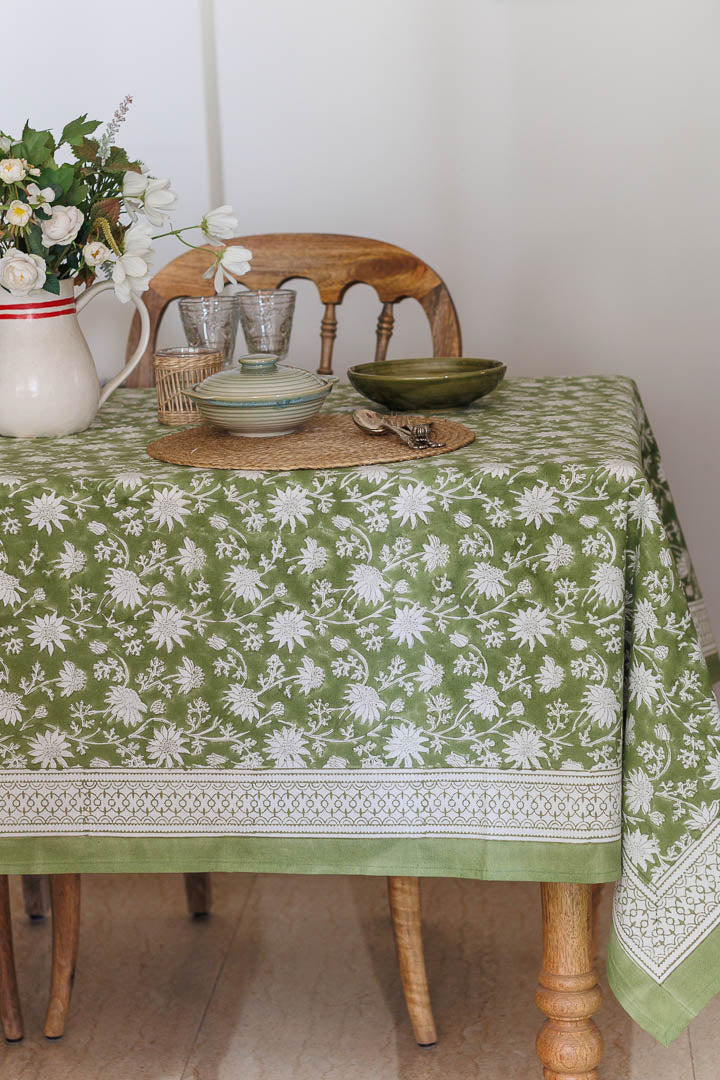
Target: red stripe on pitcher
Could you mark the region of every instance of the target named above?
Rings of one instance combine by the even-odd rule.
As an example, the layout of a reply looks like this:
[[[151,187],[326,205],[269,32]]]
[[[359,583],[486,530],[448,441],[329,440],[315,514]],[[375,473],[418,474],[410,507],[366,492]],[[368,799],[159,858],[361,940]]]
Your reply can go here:
[[[0,320],[24,320],[57,317],[68,315],[74,315],[76,311],[74,301],[68,301],[65,307],[52,310],[19,311],[9,306],[6,307],[0,306]],[[49,307],[52,305],[42,305],[42,307]]]
[[[75,304],[74,297],[70,296],[63,299],[59,299],[50,301],[35,302],[12,304],[3,304],[0,300],[0,309],[11,307],[15,310],[27,310],[53,308]]]

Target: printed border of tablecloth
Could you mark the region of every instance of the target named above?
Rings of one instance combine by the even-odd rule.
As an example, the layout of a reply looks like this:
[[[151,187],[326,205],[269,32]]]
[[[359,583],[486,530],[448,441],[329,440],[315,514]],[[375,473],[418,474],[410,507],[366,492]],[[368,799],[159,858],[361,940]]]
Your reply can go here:
[[[621,770],[596,772],[465,769],[380,769],[166,770],[118,768],[62,771],[8,770],[0,773],[0,835],[21,837],[39,834],[181,836],[222,835],[348,838],[408,836],[489,839],[503,839],[570,844],[607,843],[619,840],[621,830]]]

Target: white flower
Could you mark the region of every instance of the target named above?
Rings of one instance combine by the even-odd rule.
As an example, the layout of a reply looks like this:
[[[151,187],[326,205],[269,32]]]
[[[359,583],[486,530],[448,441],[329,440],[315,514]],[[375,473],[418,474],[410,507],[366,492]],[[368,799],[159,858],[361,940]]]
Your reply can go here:
[[[689,829],[704,831],[707,828],[716,820],[720,811],[720,803],[713,801],[712,803],[695,807],[687,819],[687,825]]]
[[[429,535],[423,547],[423,551],[422,560],[427,570],[431,572],[446,566],[450,558],[450,550],[449,546],[434,535]]]
[[[26,163],[23,159],[15,158],[7,158],[0,161],[0,179],[8,184],[17,183],[26,177]]]
[[[62,551],[54,564],[63,578],[68,579],[74,573],[78,573],[85,569],[86,561],[86,555],[67,540]]]
[[[128,228],[123,239],[123,254],[116,259],[112,274],[116,294],[119,300],[124,303],[128,301],[131,293],[140,294],[149,287],[149,273],[148,262],[153,253],[151,245],[151,227],[143,223],[135,223]]]
[[[469,528],[472,524],[472,518],[464,512],[460,511],[454,515],[453,521],[459,526],[463,528]]]
[[[233,568],[226,576],[226,580],[230,585],[232,591],[237,598],[241,598],[247,602],[255,602],[261,600],[262,596],[261,590],[267,589],[267,585],[263,581],[259,571],[240,565]]]
[[[543,522],[552,523],[554,515],[560,513],[560,508],[555,493],[544,484],[534,485],[532,489],[525,488],[515,504],[516,513],[528,526],[532,521],[536,528],[540,528]]]
[[[406,605],[402,608],[395,607],[395,616],[389,627],[390,636],[400,644],[406,644],[411,648],[414,644],[416,639],[421,642],[425,641],[422,635],[430,629],[426,619],[425,609],[416,604]]]
[[[306,695],[323,685],[324,679],[324,674],[323,669],[316,665],[310,657],[306,656],[302,659],[300,667],[298,668],[294,682],[302,691]]]
[[[541,561],[545,562],[549,570],[556,571],[560,568],[568,566],[572,562],[573,556],[573,550],[571,546],[563,541],[561,536],[554,534],[545,549],[545,553],[542,557]]]
[[[426,692],[438,686],[442,683],[444,672],[444,668],[427,654],[425,654],[424,662],[419,667],[417,675],[418,686],[422,691]]]
[[[57,682],[61,690],[61,696],[68,696],[85,688],[87,680],[85,672],[70,660],[65,660],[58,674]]]
[[[493,462],[483,463],[480,470],[485,474],[495,478],[501,478],[510,473],[510,467],[504,464]]]
[[[0,152],[7,152],[13,144],[11,139],[6,136],[2,135],[0,137]]]
[[[647,836],[637,829],[631,832],[625,832],[623,839],[623,855],[632,863],[638,866],[641,870],[645,870],[649,864],[653,862],[659,854],[658,838]]]
[[[137,209],[142,203],[142,199],[146,190],[149,177],[147,173],[132,171],[124,172],[122,190],[124,200],[130,205],[131,209]]]
[[[627,460],[618,458],[606,459],[601,463],[604,469],[616,480],[622,482],[632,479],[638,475],[640,471],[637,465]]]
[[[32,214],[31,206],[19,200],[14,200],[10,202],[5,214],[5,222],[12,227],[23,228],[28,222]]]
[[[70,517],[64,512],[66,508],[63,500],[56,495],[54,491],[50,491],[25,503],[28,510],[28,520],[31,525],[50,534],[54,525],[60,531],[65,531],[61,521],[71,521]]]
[[[465,698],[470,704],[473,713],[482,717],[487,720],[491,720],[499,715],[499,695],[495,689],[483,683],[475,682],[465,693]]]
[[[224,696],[225,702],[234,716],[239,716],[243,721],[250,722],[257,720],[260,715],[258,693],[239,683],[231,684]]]
[[[655,639],[655,632],[659,625],[657,617],[651,601],[647,599],[640,599],[637,604],[634,611],[632,623],[633,635],[639,642],[644,643],[649,636],[653,642]]]
[[[527,645],[532,652],[537,641],[544,646],[546,642],[546,636],[553,634],[552,627],[547,610],[538,604],[537,607],[520,610],[510,621],[510,628],[513,632],[512,638],[519,641],[521,645]]]
[[[465,648],[469,643],[469,638],[465,635],[458,632],[453,632],[450,636],[450,641],[456,648]]]
[[[139,472],[132,470],[126,470],[117,474],[115,480],[116,484],[121,484],[125,490],[134,490],[143,484],[143,477]]]
[[[16,693],[3,690],[0,690],[0,721],[5,723],[14,725],[22,721],[21,711],[26,707],[22,705],[22,700],[20,695]]]
[[[720,754],[717,753],[707,758],[706,769],[703,779],[712,789],[716,790],[720,788]]]
[[[72,757],[72,749],[64,734],[54,729],[36,735],[28,745],[32,760],[42,768],[54,769],[65,766],[67,758]]]
[[[417,520],[427,523],[427,513],[431,511],[434,503],[434,497],[423,482],[417,484],[399,485],[398,494],[392,501],[393,517],[400,518],[400,524],[404,525],[409,521],[412,528],[416,528]]]
[[[142,603],[142,597],[146,595],[148,591],[147,587],[142,584],[139,577],[134,571],[115,567],[107,576],[106,583],[111,592],[113,602],[133,609]]]
[[[380,720],[381,714],[386,708],[375,689],[362,683],[352,683],[347,686],[344,697],[355,720],[365,724],[375,724]]]
[[[168,652],[172,651],[174,644],[182,645],[182,637],[189,636],[189,632],[186,628],[188,623],[176,606],[171,607],[164,607],[159,611],[153,612],[153,622],[147,632],[149,638],[157,644],[158,648],[165,647]]]
[[[175,522],[182,525],[184,519],[190,512],[184,494],[175,486],[153,492],[153,501],[147,512],[147,517],[161,526],[167,526],[168,530],[172,531]]]
[[[289,652],[293,652],[295,644],[304,645],[304,639],[311,635],[311,629],[306,619],[296,606],[289,610],[272,616],[268,623],[270,640],[277,642],[279,647],[286,647]]]
[[[135,726],[143,721],[143,713],[147,713],[147,707],[142,701],[136,691],[129,686],[115,685],[110,688],[105,697],[105,701],[114,719],[129,727]]]
[[[539,672],[535,677],[536,682],[543,693],[549,693],[554,690],[559,688],[564,680],[564,672],[562,667],[550,656],[545,656]]]
[[[624,599],[624,573],[619,567],[609,563],[600,563],[594,569],[591,576],[592,582],[589,592],[615,609],[622,604]]]
[[[502,569],[494,566],[485,561],[479,561],[468,575],[478,594],[491,599],[504,596],[508,582]]]
[[[220,241],[233,238],[238,233],[239,223],[231,205],[224,205],[208,212],[202,219],[201,228],[210,241]],[[247,258],[252,257],[248,254]]]
[[[504,753],[507,759],[520,768],[535,767],[540,767],[540,758],[547,758],[540,734],[534,729],[523,729],[513,732],[505,741]]]
[[[155,729],[152,739],[148,741],[147,750],[148,756],[154,761],[157,766],[171,768],[175,765],[183,765],[183,754],[186,750],[185,745],[185,736],[178,730],[174,724],[168,724]]]
[[[644,533],[646,528],[652,533],[654,530],[654,524],[659,523],[660,519],[657,505],[653,497],[649,491],[641,491],[639,495],[630,501],[629,506],[629,516],[639,524],[641,529],[641,533]]]
[[[186,537],[181,548],[179,549],[178,560],[182,573],[186,576],[202,569],[206,562],[206,557],[205,552],[188,537]]]
[[[170,189],[170,180],[148,177],[143,200],[143,209],[148,220],[155,226],[162,226],[168,219],[171,212],[175,210],[177,202],[177,194]]]
[[[36,616],[33,622],[28,621],[27,624],[30,630],[32,645],[52,655],[56,647],[61,651],[65,651],[65,641],[71,640],[72,635],[66,632],[70,629],[63,618],[57,615],[56,611],[43,616]]]
[[[41,208],[45,213],[50,214],[51,210],[50,203],[54,202],[55,194],[53,188],[49,187],[41,189],[34,183],[29,183],[26,188],[27,199],[30,206]]]
[[[323,547],[314,538],[310,537],[305,540],[298,559],[305,573],[309,573],[326,565],[328,556],[327,550]]]
[[[20,586],[19,579],[3,571],[0,571],[0,599],[4,606],[13,606],[21,601],[21,593],[27,591]]]
[[[374,605],[382,603],[385,591],[390,587],[378,568],[365,564],[353,566],[349,573],[350,587],[357,597],[367,604]]]
[[[266,753],[275,763],[278,768],[300,768],[306,765],[302,758],[308,755],[305,737],[302,732],[298,731],[295,726],[281,728],[271,733],[266,740],[265,745]]]
[[[97,240],[86,243],[82,250],[83,258],[87,266],[94,268],[112,260],[114,256],[111,250],[103,243]]]
[[[181,692],[187,694],[201,686],[206,678],[203,669],[193,663],[189,657],[183,657],[181,665],[177,670],[173,678]]]
[[[46,264],[43,258],[37,255],[24,253],[12,247],[7,249],[0,259],[0,285],[14,295],[25,295],[35,290],[41,290],[45,284],[46,276]]]
[[[307,527],[308,521],[306,515],[313,515],[312,505],[305,490],[298,485],[290,485],[269,498],[269,505],[272,519],[282,526],[289,524],[291,533],[295,532],[296,522],[299,521]]]
[[[624,782],[624,790],[626,801],[631,813],[648,813],[654,793],[652,782],[643,769],[639,768],[629,773]]]
[[[620,716],[621,704],[613,690],[609,686],[591,685],[584,690],[583,701],[590,717],[593,722],[604,728],[608,728],[614,725]]]
[[[642,663],[635,663],[631,669],[629,681],[630,698],[639,705],[643,704],[651,708],[654,701],[659,698],[660,678]]]
[[[206,278],[213,278],[214,287],[216,292],[221,292],[224,286],[225,279],[232,283],[236,277],[249,273],[252,254],[248,249],[237,245],[225,247],[222,253],[202,276]]]
[[[51,208],[50,217],[41,221],[42,242],[45,247],[69,245],[74,240],[84,221],[84,215],[76,206],[68,206],[56,205]]]
[[[593,515],[582,515],[579,519],[581,525],[586,528],[594,528],[598,523],[598,518]]]
[[[403,723],[398,726],[393,726],[390,738],[385,742],[385,752],[396,766],[412,768],[414,761],[422,765],[423,759],[423,754],[427,749],[426,736],[412,723]]]

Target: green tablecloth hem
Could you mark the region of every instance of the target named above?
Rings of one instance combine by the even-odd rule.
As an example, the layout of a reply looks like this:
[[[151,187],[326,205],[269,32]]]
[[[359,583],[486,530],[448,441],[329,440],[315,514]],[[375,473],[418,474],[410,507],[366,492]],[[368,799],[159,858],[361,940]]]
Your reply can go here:
[[[683,1032],[688,1025],[720,990],[720,927],[717,927],[662,984],[658,984],[639,968],[622,948],[613,929],[609,943],[607,967],[608,980],[612,990],[621,1005],[636,1022],[662,1044],[667,1046]]]
[[[406,838],[348,839],[293,837],[149,837],[86,836],[82,837],[28,836],[0,838],[0,874],[42,873],[243,872],[476,878],[490,880],[602,882],[618,880],[620,871],[621,852],[620,841],[590,845],[434,838]]]
[[[720,657],[717,652],[715,652],[706,658],[708,669],[710,675],[711,683],[715,684],[720,682]]]

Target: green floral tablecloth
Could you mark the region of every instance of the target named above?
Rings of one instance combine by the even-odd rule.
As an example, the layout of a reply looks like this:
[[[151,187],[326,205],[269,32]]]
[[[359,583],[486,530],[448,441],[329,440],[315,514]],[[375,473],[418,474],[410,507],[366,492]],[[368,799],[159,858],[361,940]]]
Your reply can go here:
[[[609,971],[615,991],[637,1021],[667,1042],[720,986],[720,721],[710,682],[720,672],[715,646],[653,438],[633,383],[621,377],[509,380],[492,396],[457,414],[477,432],[474,444],[451,455],[404,464],[278,473],[205,471],[165,465],[146,456],[145,444],[165,431],[154,421],[152,391],[118,391],[86,434],[56,440],[0,440],[0,872],[216,869],[434,875],[589,882],[618,879]],[[351,408],[358,398],[342,387],[332,394],[333,408]]]

